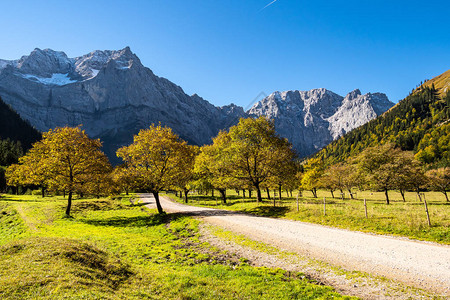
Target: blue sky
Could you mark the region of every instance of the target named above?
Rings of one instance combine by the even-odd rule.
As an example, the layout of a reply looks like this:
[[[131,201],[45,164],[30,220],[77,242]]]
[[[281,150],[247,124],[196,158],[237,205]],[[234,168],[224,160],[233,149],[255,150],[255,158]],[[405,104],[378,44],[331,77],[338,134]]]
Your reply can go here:
[[[394,103],[406,96],[411,89],[423,79],[437,76],[450,68],[450,1],[363,1],[305,1],[279,0],[264,9],[272,0],[191,1],[187,0],[105,1],[12,1],[1,1],[2,15],[0,19],[1,36],[0,59],[15,59],[30,52],[36,47],[65,51],[71,58],[98,49],[120,49],[128,45],[139,56],[144,65],[152,69],[157,75],[165,77],[179,85],[189,94],[197,93],[215,105],[223,105],[233,102],[245,107],[262,92],[268,94],[277,90],[305,90],[324,87],[343,95],[358,87],[363,92],[385,92]]]

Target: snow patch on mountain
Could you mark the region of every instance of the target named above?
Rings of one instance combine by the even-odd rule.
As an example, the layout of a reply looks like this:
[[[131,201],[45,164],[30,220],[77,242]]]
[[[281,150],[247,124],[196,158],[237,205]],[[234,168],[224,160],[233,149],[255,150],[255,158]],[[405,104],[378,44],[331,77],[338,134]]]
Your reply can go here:
[[[20,74],[22,77],[33,81],[37,81],[42,83],[46,85],[56,85],[61,86],[73,83],[77,81],[70,78],[68,73],[64,74],[56,73],[49,78],[39,77],[34,75],[26,74]]]
[[[91,69],[91,71],[92,77],[90,78],[96,77],[100,71],[101,70],[95,69]]]

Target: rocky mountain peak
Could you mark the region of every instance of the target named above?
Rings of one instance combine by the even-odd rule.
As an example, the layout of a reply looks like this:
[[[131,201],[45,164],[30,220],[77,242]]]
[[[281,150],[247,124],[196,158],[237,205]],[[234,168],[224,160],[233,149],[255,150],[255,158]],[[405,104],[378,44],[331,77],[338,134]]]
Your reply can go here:
[[[374,118],[391,107],[393,103],[388,100],[386,95],[378,93],[362,95],[359,89],[350,92],[345,98],[324,88],[320,88],[307,91],[295,91],[275,92],[254,105],[248,113],[254,116],[265,116],[274,119],[277,132],[282,136],[287,138],[294,146],[301,156],[308,156],[344,134]]]
[[[64,52],[56,51],[50,49],[46,49],[42,50],[36,47],[28,56],[23,56],[18,62],[17,67],[19,71],[25,74],[35,75],[40,77],[49,78],[55,73],[66,74],[72,71],[73,67],[72,61],[70,60]]]
[[[302,91],[295,90],[280,92],[274,92],[257,103],[246,113],[242,107],[232,104],[220,107],[216,107],[196,94],[190,96],[186,95],[182,88],[167,79],[157,76],[149,69],[143,66],[138,58],[128,46],[120,50],[97,50],[75,58],[68,58],[64,52],[37,48],[28,55],[18,60],[0,60],[0,96],[19,113],[21,117],[27,120],[38,130],[43,131],[59,126],[77,126],[81,123],[90,137],[103,139],[105,151],[112,160],[116,162],[115,149],[130,143],[134,134],[153,123],[171,127],[180,137],[191,143],[200,145],[208,143],[220,130],[227,129],[238,122],[240,118],[264,116],[274,119],[277,132],[292,143],[300,156],[310,155],[341,135],[361,125],[385,111],[393,105],[384,94],[377,93],[362,95],[359,90],[352,91],[345,98],[324,88]]]
[[[125,47],[124,49],[115,51],[107,50],[97,50],[83,56],[75,58],[75,64],[74,62],[75,71],[81,80],[89,79],[94,77],[98,74],[100,70],[106,67],[111,61],[115,61],[115,67],[124,70],[131,68],[132,64],[141,66],[141,63],[138,57],[133,53],[129,47]]]
[[[358,89],[356,89],[351,92],[347,94],[345,98],[349,100],[352,100],[358,98],[360,95],[361,97],[361,91]]]

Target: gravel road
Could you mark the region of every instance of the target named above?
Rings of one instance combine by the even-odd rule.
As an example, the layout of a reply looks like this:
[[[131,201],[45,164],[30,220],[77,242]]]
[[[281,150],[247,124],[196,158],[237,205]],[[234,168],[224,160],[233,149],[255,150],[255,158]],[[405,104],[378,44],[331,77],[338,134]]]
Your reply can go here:
[[[263,242],[277,247],[283,250],[294,252],[316,259],[324,261],[351,271],[357,270],[399,281],[443,295],[450,296],[450,246],[443,245],[427,242],[415,241],[403,238],[369,234],[333,228],[302,222],[254,216],[223,210],[189,206],[173,202],[165,197],[160,197],[163,209],[168,212],[181,212],[198,217],[207,222],[246,236],[251,239]],[[150,208],[155,208],[155,201],[152,195],[144,194],[140,197]]]

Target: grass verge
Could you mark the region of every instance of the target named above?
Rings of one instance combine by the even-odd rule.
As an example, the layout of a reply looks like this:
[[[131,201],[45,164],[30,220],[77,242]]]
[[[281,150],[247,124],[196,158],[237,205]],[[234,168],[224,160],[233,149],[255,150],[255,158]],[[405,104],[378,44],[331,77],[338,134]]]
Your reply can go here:
[[[4,195],[0,200],[0,218],[0,299],[40,298],[45,299],[234,299],[351,299],[334,292],[333,288],[317,285],[298,274],[291,274],[279,269],[257,268],[249,266],[243,262],[224,259],[208,245],[198,242],[198,221],[179,215],[158,215],[138,205],[133,205],[127,197],[116,200],[103,199],[97,200],[89,199],[75,200],[73,206],[73,218],[63,218],[65,199],[55,197],[42,199],[35,196],[14,196]]]

